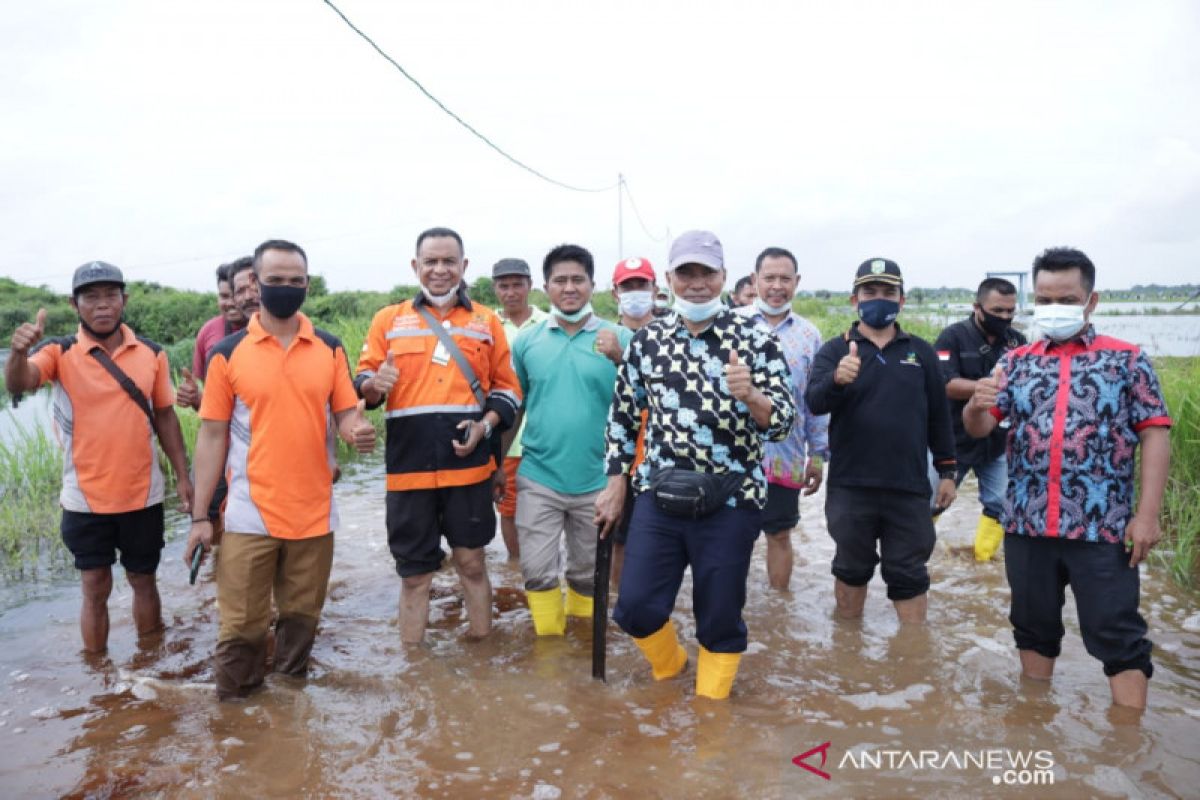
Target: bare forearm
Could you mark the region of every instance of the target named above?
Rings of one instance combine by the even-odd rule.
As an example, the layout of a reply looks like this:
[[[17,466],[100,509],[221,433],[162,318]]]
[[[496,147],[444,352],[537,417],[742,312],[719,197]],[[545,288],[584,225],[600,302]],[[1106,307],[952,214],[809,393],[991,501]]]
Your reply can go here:
[[[36,366],[29,362],[26,354],[11,351],[5,369],[5,378],[7,390],[10,395],[16,395],[36,389],[40,382],[40,371]]]
[[[188,468],[185,445],[178,418],[172,409],[155,409],[156,419],[161,446],[177,475],[188,475]]]
[[[1141,431],[1140,486],[1137,505],[1139,514],[1148,514],[1156,518],[1160,511],[1170,466],[1170,450],[1169,429],[1155,426]]]
[[[228,430],[228,424],[206,420],[202,424],[198,434],[194,456],[194,503],[193,508],[203,510],[209,507],[225,461]]]
[[[964,401],[968,400],[973,396],[975,388],[976,381],[963,378],[953,378],[946,385],[946,395],[950,400]]]
[[[994,416],[986,409],[979,408],[968,402],[963,411],[963,421],[966,432],[974,438],[984,438],[992,432],[998,423]]]

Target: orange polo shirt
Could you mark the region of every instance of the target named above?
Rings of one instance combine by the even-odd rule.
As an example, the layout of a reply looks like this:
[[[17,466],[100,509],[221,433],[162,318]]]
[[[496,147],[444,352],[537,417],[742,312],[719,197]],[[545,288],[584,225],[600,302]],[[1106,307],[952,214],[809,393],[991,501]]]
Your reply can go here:
[[[332,491],[332,458],[335,441],[329,415],[352,409],[357,401],[342,343],[334,336],[313,326],[304,314],[297,314],[301,327],[285,351],[277,339],[263,329],[256,313],[244,330],[222,340],[210,352],[206,385],[199,416],[203,419],[230,423],[229,447],[226,464],[229,488],[224,527],[231,532],[268,535],[286,540],[318,537],[336,529],[338,522]]]
[[[112,514],[138,510],[163,502],[164,483],[156,452],[154,432],[145,413],[96,359],[88,353],[101,345],[81,327],[71,336],[48,339],[37,344],[28,360],[39,369],[39,384],[53,382],[52,414],[65,454],[60,504],[68,511]],[[175,400],[166,354],[158,344],[136,336],[128,326],[122,325],[123,342],[109,357],[130,377],[155,408],[171,407]]]

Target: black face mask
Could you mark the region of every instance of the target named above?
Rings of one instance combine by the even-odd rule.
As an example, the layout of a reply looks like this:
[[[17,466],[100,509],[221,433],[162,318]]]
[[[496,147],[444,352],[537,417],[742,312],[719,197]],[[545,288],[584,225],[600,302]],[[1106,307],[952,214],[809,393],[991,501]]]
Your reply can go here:
[[[261,306],[274,317],[282,319],[290,318],[300,309],[306,297],[307,287],[279,286],[260,284],[259,289]]]
[[[980,327],[987,333],[993,336],[1002,337],[1007,333],[1012,323],[1011,319],[1002,317],[988,313],[986,310],[978,309],[982,318],[979,322]]]

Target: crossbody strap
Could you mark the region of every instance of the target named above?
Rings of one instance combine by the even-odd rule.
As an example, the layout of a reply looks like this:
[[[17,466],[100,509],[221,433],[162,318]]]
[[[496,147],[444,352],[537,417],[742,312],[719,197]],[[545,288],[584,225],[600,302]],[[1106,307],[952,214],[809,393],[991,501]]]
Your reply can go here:
[[[450,334],[430,311],[422,306],[414,306],[416,311],[423,317],[436,337],[453,358],[463,375],[466,379],[481,408],[485,405],[486,396],[482,389],[482,385],[465,355],[457,345]]]
[[[96,346],[88,352],[117,382],[135,403],[145,414],[156,436],[160,438],[155,417],[149,400],[129,376],[116,364],[102,347]]]

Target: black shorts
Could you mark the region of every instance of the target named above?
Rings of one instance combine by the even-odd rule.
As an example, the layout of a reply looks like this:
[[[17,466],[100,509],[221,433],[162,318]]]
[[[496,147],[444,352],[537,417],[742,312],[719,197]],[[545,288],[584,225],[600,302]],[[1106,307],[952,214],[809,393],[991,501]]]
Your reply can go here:
[[[826,495],[827,527],[837,546],[831,571],[836,578],[851,586],[866,586],[873,576],[875,567],[879,563],[889,600],[907,600],[923,594],[930,588],[927,563],[937,540],[927,497],[918,494],[870,488],[850,488],[829,486]]]
[[[769,535],[787,532],[795,528],[799,521],[799,507],[800,489],[788,487],[768,482],[766,503],[762,513],[762,531]]]
[[[630,521],[632,517],[634,505],[636,498],[633,491],[632,478],[628,475],[625,476],[626,488],[625,501],[622,510],[621,519],[613,532],[614,542],[623,545],[627,542]]]
[[[164,511],[161,503],[140,510],[111,514],[104,514],[63,510],[61,525],[62,540],[74,557],[74,564],[77,569],[84,570],[109,567],[117,561],[116,552],[120,550],[120,561],[126,572],[138,574],[155,574],[164,544]]]
[[[1151,655],[1152,643],[1146,638],[1147,624],[1138,611],[1140,587],[1139,571],[1129,567],[1129,554],[1121,544],[1026,536],[1009,533],[1005,537],[1005,567],[1011,591],[1010,619],[1017,648],[1034,651],[1048,658],[1055,658],[1061,653],[1061,641],[1065,633],[1062,617],[1066,585],[1070,585],[1076,602],[1082,639],[1088,653],[1103,663],[1105,675],[1111,676],[1129,669],[1139,669],[1149,677],[1152,673]]]
[[[386,523],[389,547],[395,560],[398,574],[405,577],[430,573],[439,569],[445,556],[440,544],[444,536],[451,547],[474,549],[485,547],[496,535],[496,519],[492,495],[492,482],[491,478],[480,483],[464,486],[422,490],[388,491],[386,497]]]

